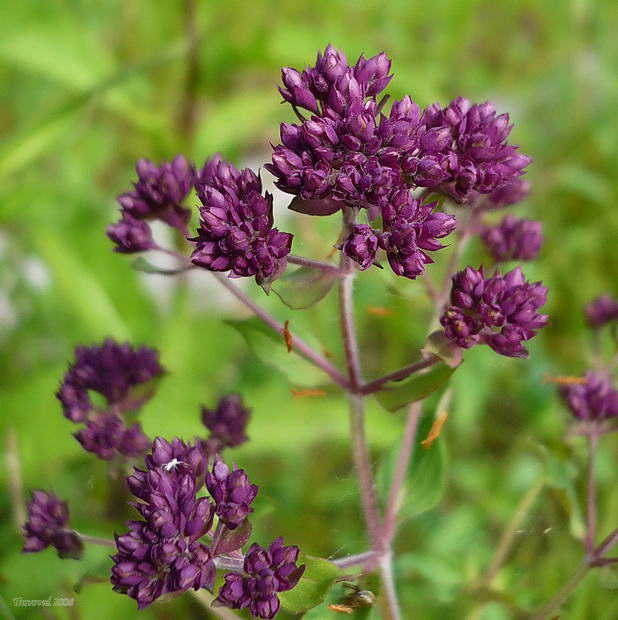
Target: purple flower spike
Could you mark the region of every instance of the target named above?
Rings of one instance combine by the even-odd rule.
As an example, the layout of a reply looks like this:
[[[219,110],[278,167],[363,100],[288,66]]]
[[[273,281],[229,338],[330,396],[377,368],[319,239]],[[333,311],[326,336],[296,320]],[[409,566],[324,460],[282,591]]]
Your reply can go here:
[[[216,513],[224,524],[230,529],[236,529],[245,519],[252,510],[250,506],[258,492],[258,487],[250,482],[244,470],[235,468],[232,472],[223,461],[219,460],[213,465],[212,473],[208,473],[206,477],[206,485],[216,504]]]
[[[361,270],[365,270],[371,266],[374,262],[378,247],[379,239],[378,232],[368,225],[354,225],[350,233],[339,247],[343,253],[351,259],[359,264]]]
[[[426,109],[422,118],[425,133],[416,159],[412,158],[409,163],[423,162],[423,158],[433,162],[433,168],[423,165],[427,170],[416,170],[412,167],[409,171],[414,177],[418,185],[430,187],[440,184],[447,186],[447,192],[460,201],[466,202],[477,193],[491,194],[513,184],[524,172],[525,167],[531,162],[531,158],[517,152],[517,147],[508,144],[507,139],[512,129],[508,114],[497,115],[493,102],[472,105],[467,99],[460,97],[443,109],[435,103]]]
[[[28,505],[28,519],[24,525],[23,530],[26,541],[23,549],[23,553],[38,552],[52,545],[57,551],[60,558],[67,558],[80,559],[83,552],[83,543],[78,534],[69,528],[69,513],[67,504],[54,495],[40,490],[34,490]]]
[[[163,375],[164,371],[158,360],[158,351],[145,347],[135,349],[129,343],[120,344],[108,338],[102,345],[89,347],[80,346],[75,349],[75,362],[69,367],[57,396],[63,406],[65,416],[73,422],[85,422],[94,407],[89,395],[90,391],[97,392],[105,398],[108,406],[116,406],[123,410],[140,407],[151,395],[144,393],[137,395],[132,393],[134,389]]]
[[[128,522],[128,533],[116,537],[118,553],[112,557],[114,562],[111,579],[114,590],[136,599],[141,610],[163,595],[180,593],[188,589],[213,588],[216,571],[211,550],[198,540],[212,528],[214,509],[209,499],[195,495],[201,483],[198,477],[202,470],[200,457],[190,445],[176,439],[170,443],[158,437],[153,444],[152,453],[145,458],[147,471],[137,469],[127,481],[131,491],[140,501],[134,504],[143,520]]]
[[[280,602],[276,594],[280,592],[288,591],[295,587],[305,570],[305,566],[297,566],[299,551],[297,546],[284,547],[282,538],[278,538],[266,549],[255,543],[250,548],[244,560],[244,570],[247,575],[231,574],[225,575],[225,581],[213,605],[229,607],[233,609],[244,609],[248,608],[253,617],[268,619],[273,618],[280,608]]]
[[[606,324],[614,321],[618,319],[618,301],[610,295],[606,293],[600,296],[588,305],[585,309],[586,318],[590,326],[595,329],[599,329]]]
[[[618,390],[613,388],[608,378],[588,371],[585,383],[560,386],[560,393],[567,406],[575,418],[581,421],[594,423],[598,425],[606,421],[618,418]],[[604,430],[617,430],[618,427],[614,426]]]
[[[182,155],[178,155],[170,162],[164,163],[158,166],[146,159],[140,159],[136,166],[138,178],[133,190],[118,197],[117,201],[121,205],[123,216],[127,214],[133,218],[140,220],[147,220],[158,219],[179,230],[184,234],[191,215],[190,210],[183,208],[181,204],[191,190],[195,176],[195,170]]]
[[[218,403],[216,409],[209,409],[203,406],[201,412],[203,424],[212,432],[207,442],[208,452],[219,452],[226,447],[235,447],[248,440],[245,430],[250,414],[250,410],[243,406],[241,397],[236,394],[230,394],[221,398]]]
[[[456,219],[447,213],[433,212],[436,203],[421,204],[419,200],[410,197],[405,189],[393,196],[391,204],[383,208],[382,212],[384,225],[384,231],[380,238],[380,246],[386,251],[389,263],[395,274],[414,279],[424,271],[425,265],[434,262],[426,251],[434,251],[445,247],[437,240],[450,234],[456,228]]]
[[[259,284],[270,282],[281,274],[286,265],[286,256],[291,251],[292,235],[273,228],[272,195],[267,192],[262,193],[262,183],[258,176],[248,168],[240,171],[217,155],[206,162],[196,183],[199,197],[203,205],[200,209],[201,221],[197,237],[190,240],[196,244],[191,258],[194,264],[212,271],[229,271],[232,277],[243,277],[254,276]]]
[[[122,218],[116,224],[110,225],[107,229],[107,236],[116,244],[115,251],[121,253],[135,253],[153,249],[154,245],[150,228],[146,222],[136,219],[128,214],[124,214]]]
[[[110,460],[120,453],[128,457],[133,457],[144,453],[150,441],[143,432],[138,422],[127,428],[121,414],[137,410],[152,396],[154,389],[149,383],[163,374],[164,370],[159,364],[157,351],[144,347],[137,350],[127,343],[120,344],[108,338],[101,346],[77,347],[75,353],[75,362],[69,367],[57,395],[63,406],[64,415],[73,422],[87,425],[74,435],[84,449],[95,454],[101,459]],[[97,392],[105,401],[105,406],[95,406],[91,399],[90,392]]]
[[[510,357],[526,358],[529,354],[521,342],[531,339],[548,322],[548,317],[538,313],[538,309],[546,303],[547,289],[538,282],[531,284],[526,282],[519,266],[503,276],[497,272],[489,278],[484,275],[482,267],[478,271],[469,267],[454,276],[451,294],[451,305],[445,308],[440,320],[445,330],[446,336],[458,346],[466,349],[481,343],[487,344],[498,353]]]
[[[103,460],[112,460],[119,451],[127,457],[134,457],[144,453],[150,444],[150,440],[143,432],[140,424],[136,423],[128,429],[118,415],[103,413],[88,421],[87,426],[74,435],[85,450],[93,453]]]
[[[519,219],[512,215],[506,215],[499,225],[484,230],[481,237],[493,258],[498,262],[504,262],[512,260],[535,260],[538,254],[543,240],[542,223],[533,220]]]

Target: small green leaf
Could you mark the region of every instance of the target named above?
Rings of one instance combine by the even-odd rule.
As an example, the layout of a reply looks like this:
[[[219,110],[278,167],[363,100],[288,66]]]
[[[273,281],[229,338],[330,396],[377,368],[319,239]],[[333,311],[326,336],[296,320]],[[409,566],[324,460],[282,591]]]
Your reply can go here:
[[[151,263],[142,257],[141,256],[136,258],[132,261],[131,266],[134,270],[151,274],[166,275],[175,275],[186,271],[193,268],[192,266],[186,266],[176,269],[168,269],[159,267]]]
[[[401,381],[387,382],[375,396],[379,403],[390,412],[394,412],[408,404],[421,400],[425,398],[446,384],[455,369],[444,362],[438,362],[432,366],[425,372],[421,374],[415,374]]]
[[[283,337],[260,321],[256,316],[245,320],[227,320],[223,322],[234,328],[242,335],[253,352],[262,362],[275,368],[287,376],[294,385],[308,387],[319,385],[324,382],[324,374],[309,362],[293,351],[288,353]]]
[[[457,368],[463,361],[462,349],[451,342],[446,336],[443,330],[438,330],[429,335],[421,352],[428,354],[432,354],[438,357],[451,368]]]
[[[413,453],[399,499],[401,503],[399,514],[401,518],[408,518],[431,509],[438,504],[444,492],[445,480],[446,448],[444,438],[438,438],[426,449],[420,444],[429,433],[434,421],[434,415],[423,415],[418,426]],[[377,471],[376,482],[380,499],[385,504],[388,497],[401,446],[397,444],[385,455]]]
[[[327,270],[303,266],[280,278],[271,284],[271,290],[275,292],[284,304],[293,309],[307,309],[322,300],[328,293],[337,279],[337,272],[333,270]]]
[[[281,604],[284,609],[293,613],[304,612],[317,606],[323,602],[336,579],[342,575],[342,571],[335,565],[326,559],[303,555],[299,560],[298,564],[305,564],[305,571],[299,582],[292,590],[279,594]]]

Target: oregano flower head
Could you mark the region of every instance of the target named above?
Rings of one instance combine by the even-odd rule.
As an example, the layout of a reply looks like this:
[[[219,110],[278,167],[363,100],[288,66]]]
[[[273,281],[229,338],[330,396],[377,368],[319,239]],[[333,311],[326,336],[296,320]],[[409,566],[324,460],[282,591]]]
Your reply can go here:
[[[210,409],[203,406],[201,412],[202,422],[210,431],[210,436],[206,442],[209,452],[219,452],[226,447],[235,447],[247,441],[246,427],[251,411],[244,406],[241,397],[237,394],[229,394],[220,398],[215,409]]]
[[[114,590],[128,595],[136,600],[141,610],[163,595],[179,593],[188,589],[213,588],[216,570],[211,549],[198,540],[211,529],[215,509],[209,498],[196,496],[201,483],[199,476],[203,470],[192,447],[176,438],[171,444],[158,437],[153,445],[151,454],[145,458],[146,470],[137,469],[127,482],[130,490],[140,501],[133,504],[143,519],[127,522],[128,533],[115,537],[118,553],[111,557],[114,562],[111,578]],[[169,457],[168,462],[160,462]]]
[[[253,617],[268,619],[273,618],[279,610],[281,604],[276,593],[287,591],[295,587],[305,570],[305,565],[298,567],[297,562],[300,553],[298,547],[294,546],[285,547],[281,537],[273,541],[267,550],[255,543],[249,548],[244,560],[244,575],[233,573],[225,574],[225,583],[221,588],[214,604],[235,609],[244,609],[248,608]]]
[[[482,232],[481,237],[485,245],[496,262],[504,262],[514,260],[523,260],[528,261],[536,259],[543,241],[542,224],[537,221],[518,218],[512,215],[506,215],[497,226],[488,227]]]
[[[565,403],[575,418],[581,421],[599,423],[618,418],[618,391],[612,385],[609,377],[593,372],[587,372],[584,383],[560,386],[560,393]]]
[[[206,162],[196,181],[196,186],[201,203],[200,211],[201,221],[197,236],[191,239],[195,246],[191,259],[194,264],[212,271],[229,272],[231,277],[255,277],[258,284],[266,283],[279,276],[286,267],[286,257],[291,248],[292,235],[273,228],[273,209],[272,194],[262,191],[261,179],[250,169],[239,170],[216,155]]]
[[[27,520],[23,527],[25,542],[23,549],[24,553],[40,552],[49,546],[53,546],[57,550],[59,557],[79,559],[83,552],[83,544],[78,534],[69,527],[69,512],[67,503],[62,501],[56,495],[40,490],[32,491],[31,499],[28,505],[28,513]]]
[[[211,471],[206,476],[206,485],[216,504],[216,513],[224,524],[230,529],[236,529],[246,518],[252,510],[251,505],[258,492],[258,485],[251,484],[247,475],[244,470],[235,468],[231,471],[223,461],[216,460]]]
[[[598,329],[608,323],[618,320],[618,301],[606,292],[585,307],[585,315],[589,325],[594,329]]]
[[[479,270],[468,267],[453,277],[453,281],[449,306],[444,309],[440,321],[444,328],[446,336],[458,346],[466,349],[478,344],[487,344],[498,353],[510,357],[525,358],[529,355],[522,342],[532,338],[548,321],[547,315],[539,314],[538,310],[545,304],[547,296],[547,288],[538,283],[530,283],[526,281],[520,267],[516,268],[504,275],[497,272],[489,277],[485,276],[482,266]]]

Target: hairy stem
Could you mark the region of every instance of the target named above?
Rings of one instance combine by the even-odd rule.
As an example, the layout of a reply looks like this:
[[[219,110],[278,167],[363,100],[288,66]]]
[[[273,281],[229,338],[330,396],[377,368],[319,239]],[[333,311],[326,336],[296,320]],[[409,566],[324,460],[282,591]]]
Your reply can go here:
[[[392,557],[390,552],[382,556],[379,568],[382,584],[381,608],[382,612],[382,616],[384,620],[402,620],[401,611],[399,607],[392,568]]]
[[[343,275],[341,268],[336,265],[322,261],[312,259],[291,254],[287,256],[287,262],[301,266],[309,267],[326,271],[331,271]]]
[[[545,620],[546,618],[553,617],[552,614],[559,609],[572,593],[589,571],[591,568],[586,558],[580,565],[577,570],[556,595],[534,614],[531,620]]]
[[[331,562],[340,568],[344,569],[356,566],[363,566],[366,564],[371,562],[375,555],[375,551],[370,551],[359,554],[331,560]]]
[[[596,535],[597,507],[595,468],[596,455],[598,444],[598,437],[594,428],[593,428],[588,436],[588,455],[587,478],[587,498],[586,502],[587,510],[587,523],[585,543],[587,554],[591,555],[594,550]]]
[[[383,531],[383,543],[386,548],[390,548],[391,542],[394,536],[396,529],[397,514],[399,507],[399,497],[403,483],[413,452],[418,425],[421,415],[422,406],[421,402],[415,402],[410,405],[408,412],[407,418],[396,467],[387,502],[385,513]]]
[[[285,330],[284,326],[265,310],[257,304],[247,295],[235,285],[225,276],[221,274],[213,272],[213,276],[230,292],[249,309],[262,321],[269,327],[281,335],[283,340]],[[342,373],[301,339],[292,333],[293,350],[297,352],[323,371],[338,385],[345,389],[349,389],[349,383]]]
[[[618,528],[614,529],[596,549],[594,553],[595,557],[599,558],[613,547],[618,541]]]
[[[349,394],[351,431],[353,444],[353,454],[358,480],[360,496],[368,532],[368,536],[373,549],[379,555],[382,551],[382,542],[380,534],[381,526],[374,479],[371,468],[365,433],[364,412],[364,404],[362,396],[355,394]]]
[[[114,540],[87,535],[79,532],[75,532],[84,543],[97,544],[95,545],[110,547],[115,548],[116,544]]]
[[[380,390],[385,383],[392,381],[400,381],[417,372],[430,367],[440,361],[440,358],[431,354],[426,357],[416,362],[378,378],[361,386],[359,391],[364,394],[371,394]]]
[[[482,581],[483,586],[489,587],[502,566],[511,549],[517,532],[520,528],[525,518],[545,484],[545,479],[541,478],[533,485],[523,497],[505,528],[502,534],[490,565]]]

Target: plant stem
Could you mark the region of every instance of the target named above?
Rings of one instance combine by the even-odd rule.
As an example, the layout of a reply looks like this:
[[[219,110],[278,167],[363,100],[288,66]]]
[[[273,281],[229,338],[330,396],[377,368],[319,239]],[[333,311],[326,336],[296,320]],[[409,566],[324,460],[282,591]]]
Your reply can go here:
[[[596,454],[598,445],[598,438],[594,426],[588,435],[588,449],[587,494],[587,524],[585,545],[587,554],[591,555],[594,550],[596,534],[597,508],[595,469]]]
[[[258,305],[247,295],[235,285],[225,276],[221,274],[213,272],[213,275],[220,283],[269,327],[281,335],[283,340],[285,327],[265,310]],[[342,373],[323,357],[316,352],[300,338],[292,334],[293,349],[323,371],[338,385],[345,389],[349,389],[349,383]]]
[[[241,558],[233,558],[226,556],[221,556],[221,555],[214,558],[215,565],[218,569],[227,570],[240,573],[244,572],[244,560]]]
[[[375,487],[367,446],[364,424],[364,405],[363,396],[356,394],[349,394],[351,432],[352,436],[354,461],[358,478],[359,490],[367,527],[369,540],[376,554],[380,555],[382,551],[382,540],[380,534],[381,527]]]
[[[383,620],[401,620],[401,612],[399,607],[392,568],[392,554],[389,552],[382,556],[379,568],[382,584],[382,591],[381,604]]]
[[[75,532],[83,542],[88,543],[94,544],[102,546],[111,547],[115,548],[116,544],[114,540],[87,535],[79,532]]]
[[[561,607],[586,575],[591,568],[586,558],[580,565],[577,570],[556,595],[534,614],[532,620],[544,620]]]
[[[357,339],[356,338],[353,314],[352,287],[354,273],[352,272],[345,275],[339,282],[340,314],[341,329],[345,356],[350,385],[353,391],[357,391],[362,382],[360,362]],[[342,261],[342,267],[346,264]]]
[[[502,566],[510,550],[517,531],[520,529],[522,523],[540,492],[544,487],[545,483],[545,479],[541,478],[533,485],[523,497],[511,518],[507,524],[502,534],[489,568],[482,581],[482,586],[489,587]]]
[[[26,519],[26,515],[24,505],[23,482],[21,472],[21,466],[16,429],[11,427],[7,430],[5,456],[5,463],[8,475],[8,483],[14,522],[16,528],[20,531],[22,526]]]
[[[200,603],[207,609],[210,614],[222,620],[239,620],[240,617],[225,607],[213,607],[212,604],[215,598],[213,594],[204,589],[200,589],[196,591],[189,588],[188,592]]]
[[[432,354],[416,362],[395,371],[387,374],[363,385],[360,388],[360,392],[364,394],[371,394],[380,390],[385,383],[392,381],[400,381],[415,373],[432,366],[441,360],[440,358]]]
[[[383,545],[388,549],[395,534],[397,515],[399,507],[399,497],[405,476],[411,459],[414,448],[416,434],[421,414],[422,406],[421,402],[414,402],[409,407],[407,418],[396,467],[387,502],[385,513],[383,531]]]
[[[618,543],[618,528],[614,529],[596,549],[594,553],[594,557],[600,558],[604,553],[608,551],[612,548],[614,544]]]
[[[371,561],[375,555],[375,551],[369,551],[359,554],[345,557],[331,560],[332,563],[339,567],[343,569],[356,566],[362,566]]]
[[[381,532],[381,522],[374,479],[372,472],[365,432],[364,394],[359,393],[362,382],[362,372],[354,323],[352,290],[355,268],[351,260],[342,253],[340,263],[341,270],[346,274],[339,281],[339,300],[341,331],[350,387],[348,393],[350,408],[350,418],[354,460],[357,473],[361,500],[367,526],[368,536],[375,554],[364,567],[369,570],[373,562],[377,561],[382,583],[381,603],[384,620],[400,620],[400,613],[391,565],[390,549],[384,547],[384,538]],[[343,208],[343,237],[354,224],[356,212],[353,208]]]
[[[341,268],[333,264],[304,257],[291,254],[287,256],[287,262],[290,263],[302,266],[309,267],[326,271],[331,271],[343,275]]]

